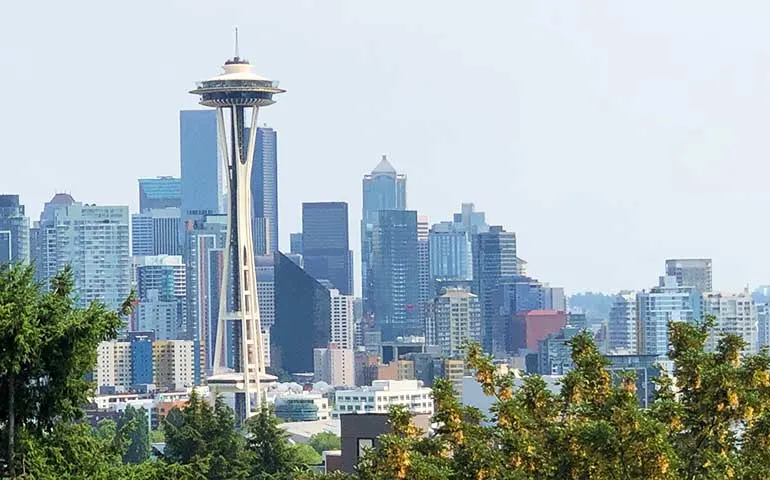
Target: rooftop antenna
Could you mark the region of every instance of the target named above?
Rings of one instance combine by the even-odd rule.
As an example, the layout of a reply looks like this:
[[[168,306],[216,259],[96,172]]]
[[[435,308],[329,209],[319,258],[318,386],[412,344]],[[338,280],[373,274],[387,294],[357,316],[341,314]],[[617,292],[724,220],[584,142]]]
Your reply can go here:
[[[239,59],[239,44],[238,31],[238,27],[235,27],[235,55],[234,59]]]

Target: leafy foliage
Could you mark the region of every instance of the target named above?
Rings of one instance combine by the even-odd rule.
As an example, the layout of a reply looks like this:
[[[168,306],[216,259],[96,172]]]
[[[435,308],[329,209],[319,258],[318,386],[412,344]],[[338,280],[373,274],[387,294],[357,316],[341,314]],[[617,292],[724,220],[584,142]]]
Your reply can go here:
[[[330,432],[321,432],[314,435],[309,439],[308,443],[318,454],[322,454],[324,451],[339,450],[341,445],[341,441],[340,437]]]
[[[121,323],[120,313],[127,313],[131,298],[127,299],[121,312],[109,311],[103,303],[94,302],[86,308],[78,308],[75,303],[73,278],[70,268],[66,269],[51,280],[50,291],[43,291],[34,280],[34,268],[29,265],[1,265],[0,271],[0,370],[0,423],[3,427],[4,442],[0,454],[10,474],[14,474],[16,462],[16,440],[22,436],[43,436],[52,433],[57,423],[82,417],[82,409],[92,388],[86,377],[96,363],[96,348],[101,341],[114,338]]]
[[[149,459],[151,451],[147,410],[143,408],[137,409],[130,405],[128,405],[123,413],[120,417],[117,423],[116,434],[117,439],[122,445],[123,454],[122,457],[123,463],[138,464],[143,462]]]

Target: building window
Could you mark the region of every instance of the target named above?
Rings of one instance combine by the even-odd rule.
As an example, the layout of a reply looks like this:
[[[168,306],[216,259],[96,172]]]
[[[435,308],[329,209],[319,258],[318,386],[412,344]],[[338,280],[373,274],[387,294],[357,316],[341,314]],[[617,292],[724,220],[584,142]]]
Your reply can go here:
[[[373,446],[373,438],[357,438],[358,450],[358,457],[360,458],[364,456],[367,450],[371,449]]]

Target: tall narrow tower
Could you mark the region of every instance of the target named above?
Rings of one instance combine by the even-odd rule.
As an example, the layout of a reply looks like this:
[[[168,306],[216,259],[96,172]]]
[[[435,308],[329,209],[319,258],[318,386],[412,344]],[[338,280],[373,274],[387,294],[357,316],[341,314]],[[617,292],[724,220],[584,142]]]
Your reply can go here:
[[[226,171],[229,198],[227,211],[228,217],[227,242],[222,278],[212,375],[207,379],[213,394],[227,393],[234,394],[235,414],[242,421],[257,413],[261,407],[262,397],[260,385],[276,379],[265,373],[262,350],[261,329],[257,295],[252,226],[252,207],[250,186],[259,108],[273,104],[273,95],[284,92],[277,83],[255,73],[251,64],[238,56],[236,36],[236,53],[234,58],[225,62],[223,74],[201,82],[190,93],[200,95],[200,105],[216,108],[218,127],[218,137]],[[232,359],[228,368],[228,354]]]

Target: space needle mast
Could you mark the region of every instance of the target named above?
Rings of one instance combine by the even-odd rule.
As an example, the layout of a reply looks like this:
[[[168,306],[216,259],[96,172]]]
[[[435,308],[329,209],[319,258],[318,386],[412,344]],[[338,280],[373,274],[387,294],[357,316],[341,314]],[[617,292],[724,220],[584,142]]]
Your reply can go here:
[[[213,395],[233,394],[236,417],[242,422],[261,410],[262,385],[277,380],[265,372],[254,258],[250,183],[254,153],[259,108],[274,104],[273,96],[286,91],[278,88],[278,83],[255,73],[252,65],[238,54],[238,33],[236,28],[235,56],[225,62],[222,74],[197,83],[191,93],[200,96],[199,104],[216,109],[220,150],[226,168],[228,191],[227,224],[227,243],[222,278],[212,374],[207,380]],[[228,345],[228,330],[235,332],[233,345]],[[228,363],[228,355],[233,356]]]

